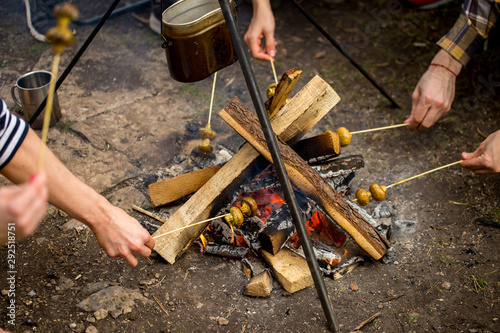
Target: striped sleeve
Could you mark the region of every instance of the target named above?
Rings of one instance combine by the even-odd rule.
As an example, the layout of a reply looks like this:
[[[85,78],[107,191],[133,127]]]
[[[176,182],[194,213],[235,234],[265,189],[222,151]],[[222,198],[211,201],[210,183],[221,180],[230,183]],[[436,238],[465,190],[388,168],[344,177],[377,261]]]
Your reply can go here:
[[[463,65],[466,65],[478,47],[488,36],[489,32],[497,20],[499,9],[500,0],[465,0],[462,7],[462,13],[456,23],[448,33],[439,40],[437,44],[449,53]]]
[[[11,160],[23,142],[28,132],[29,128],[26,122],[18,118],[9,112],[4,101],[0,99],[1,104],[0,119],[0,169],[6,166]]]

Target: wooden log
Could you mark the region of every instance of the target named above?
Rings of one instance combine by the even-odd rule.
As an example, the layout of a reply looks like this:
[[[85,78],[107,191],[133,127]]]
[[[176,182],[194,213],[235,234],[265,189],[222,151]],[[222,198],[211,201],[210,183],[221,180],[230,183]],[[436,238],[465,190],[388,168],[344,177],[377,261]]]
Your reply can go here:
[[[298,81],[303,71],[298,69],[294,68],[284,73],[277,86],[275,90],[275,94],[264,104],[266,108],[269,116],[272,117],[282,108],[295,85]]]
[[[193,193],[205,184],[222,166],[222,164],[218,164],[210,167],[198,170],[185,174],[158,182],[149,185],[149,190],[151,202],[153,207],[158,207],[175,201],[188,195]]]
[[[156,231],[155,236],[207,219],[221,209],[224,203],[225,197],[229,188],[242,179],[254,160],[260,155],[251,145],[245,144],[235,155],[182,206],[177,210],[163,226]],[[287,142],[294,144],[335,106],[340,99],[336,92],[322,79],[316,76],[297,93],[271,120],[274,132]],[[172,265],[176,260],[200,234],[207,225],[202,223],[201,225],[186,229],[155,239],[155,250]],[[236,97],[231,103],[235,107],[240,107],[251,113],[249,109],[245,107]]]
[[[354,209],[339,196],[317,173],[286,144],[278,139],[278,145],[288,174],[294,185],[306,195],[316,201],[329,215],[334,220],[353,237],[356,242],[371,256],[376,260],[380,259],[387,251],[389,244],[387,240],[373,227]],[[263,155],[267,159],[272,163],[272,159],[263,133],[256,115],[250,112],[241,112],[241,109],[236,107],[230,103],[218,114],[249,143]]]
[[[256,276],[245,286],[244,293],[245,295],[255,297],[267,297],[271,295],[272,289],[272,280],[268,270],[265,270]]]
[[[274,275],[286,291],[293,293],[312,285],[314,283],[307,261],[297,254],[286,248],[273,255],[263,249],[259,251],[260,254],[272,270]]]
[[[313,158],[317,158],[319,156],[334,155],[332,154],[340,155],[340,140],[339,135],[335,132],[330,131],[326,131],[326,132],[317,136],[306,139],[301,140],[294,145],[293,148],[296,152],[298,151],[302,152],[299,155],[305,160],[307,161]]]
[[[210,167],[198,170],[155,183],[149,185],[150,200],[154,208],[171,203],[195,192],[200,188],[221,168],[223,164],[218,164]],[[339,155],[340,151],[340,146],[337,138],[337,145],[331,140],[325,139],[325,134],[321,134],[322,138],[318,138],[313,142],[318,143],[312,147],[305,144],[301,144],[302,141],[313,140],[315,137],[300,141],[292,148],[305,160],[327,156]]]
[[[269,219],[265,222],[264,228],[259,232],[258,237],[260,243],[263,249],[272,254],[275,254],[280,251],[285,242],[295,233],[295,227],[289,211],[288,207],[285,203],[278,212],[273,213]]]

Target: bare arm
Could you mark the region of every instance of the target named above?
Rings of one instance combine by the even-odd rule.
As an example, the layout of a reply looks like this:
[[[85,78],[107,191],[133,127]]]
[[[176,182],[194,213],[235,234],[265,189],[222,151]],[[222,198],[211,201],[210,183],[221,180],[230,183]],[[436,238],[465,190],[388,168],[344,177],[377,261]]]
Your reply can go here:
[[[276,53],[275,45],[277,44],[274,38],[275,24],[274,16],[271,9],[270,0],[252,0],[253,6],[253,16],[248,29],[244,37],[244,39],[251,51],[253,56],[257,59],[270,60],[270,57],[274,57]],[[262,44],[263,37],[265,40],[265,45]]]
[[[49,201],[72,217],[86,224],[94,233],[100,245],[110,257],[123,257],[130,266],[137,266],[137,255],[149,256],[154,245],[154,241],[147,231],[134,219],[120,209],[114,206],[106,199],[73,175],[57,158],[48,148],[45,155],[44,169],[47,175],[47,184],[49,195]],[[40,146],[40,138],[30,129],[20,148],[11,160],[1,171],[7,178],[16,183],[26,182],[31,175],[35,174]]]

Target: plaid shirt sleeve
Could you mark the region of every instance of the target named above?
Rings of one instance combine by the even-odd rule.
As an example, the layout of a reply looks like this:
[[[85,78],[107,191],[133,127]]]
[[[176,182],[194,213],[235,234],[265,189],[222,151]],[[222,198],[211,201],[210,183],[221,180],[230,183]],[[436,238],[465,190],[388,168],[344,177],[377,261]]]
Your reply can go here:
[[[444,36],[439,40],[437,44],[449,53],[463,65],[466,65],[477,48],[488,36],[489,32],[496,22],[499,12],[500,0],[464,0],[462,7],[462,12],[452,29]]]

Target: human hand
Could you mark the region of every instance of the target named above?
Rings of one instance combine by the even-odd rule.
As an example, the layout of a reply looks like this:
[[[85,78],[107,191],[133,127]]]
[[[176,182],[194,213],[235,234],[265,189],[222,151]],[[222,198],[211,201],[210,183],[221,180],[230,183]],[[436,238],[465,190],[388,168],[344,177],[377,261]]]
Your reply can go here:
[[[444,66],[431,65],[421,78],[412,94],[412,110],[410,116],[405,122],[409,124],[409,130],[423,130],[429,128],[434,124],[445,114],[450,110],[455,94],[455,88],[456,76],[460,72],[462,65],[449,54],[442,49],[433,59],[432,64],[438,64]]]
[[[461,166],[472,170],[476,175],[495,173],[500,173],[500,130],[488,136],[473,153],[463,152]]]
[[[47,174],[43,171],[32,177],[30,182],[19,186],[6,186],[0,187],[0,244],[7,243],[9,233],[7,227],[8,223],[14,222],[16,239],[25,237],[33,233],[47,211],[47,205],[48,193],[46,184],[47,182]]]
[[[244,38],[244,40],[250,49],[255,59],[268,60],[276,55],[276,51],[275,47],[277,43],[274,38],[275,22],[271,7],[269,0],[253,0],[253,6],[254,10],[252,19]],[[262,39],[265,38],[265,45],[262,44]]]
[[[105,252],[111,257],[122,257],[130,267],[134,267],[138,264],[137,255],[147,257],[151,255],[151,250],[154,246],[154,241],[150,234],[134,219],[119,208],[110,204],[106,208],[106,212],[107,220],[96,223],[90,226],[97,239],[98,242]]]

